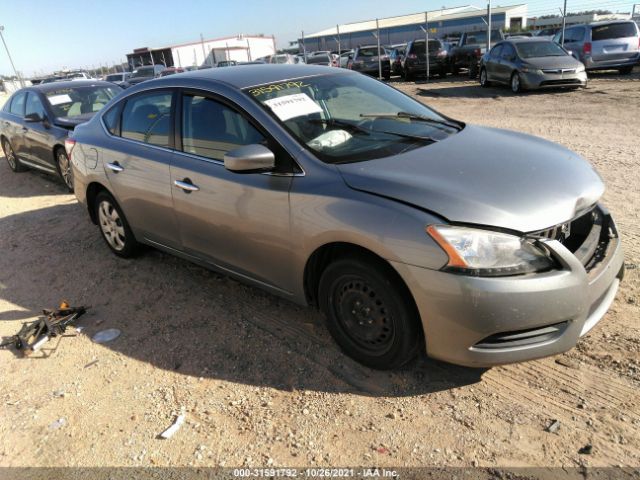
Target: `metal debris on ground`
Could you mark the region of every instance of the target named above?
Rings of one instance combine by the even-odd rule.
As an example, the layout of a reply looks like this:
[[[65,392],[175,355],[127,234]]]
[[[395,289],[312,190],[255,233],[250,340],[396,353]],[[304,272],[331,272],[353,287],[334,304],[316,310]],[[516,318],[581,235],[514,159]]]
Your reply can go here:
[[[167,439],[171,438],[178,430],[185,421],[185,414],[183,413],[178,415],[176,419],[172,425],[160,434],[160,438]]]
[[[98,332],[93,336],[92,340],[97,343],[101,344],[103,343],[107,343],[114,340],[120,336],[121,332],[119,329],[111,328],[110,329],[106,329]]]
[[[0,347],[7,347],[12,346],[25,355],[28,355],[41,349],[44,344],[53,338],[58,337],[62,337],[66,329],[90,308],[85,306],[75,307],[70,307],[66,301],[63,301],[58,309],[52,310],[44,309],[42,317],[35,321],[24,323],[19,332],[0,343]]]

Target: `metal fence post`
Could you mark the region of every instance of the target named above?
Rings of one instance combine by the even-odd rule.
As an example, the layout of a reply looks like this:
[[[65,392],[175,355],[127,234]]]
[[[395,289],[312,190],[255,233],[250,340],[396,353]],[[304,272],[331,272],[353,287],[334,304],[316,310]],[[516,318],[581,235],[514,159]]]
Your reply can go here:
[[[304,31],[301,31],[301,36],[303,52],[304,63],[306,64],[307,62],[307,57],[305,41],[304,35]]]
[[[380,37],[379,22],[377,18],[376,20],[376,30],[377,46],[379,74],[379,75],[378,79],[382,79],[382,64],[380,48],[381,48],[380,43]]]
[[[426,74],[426,82],[429,82],[430,71],[429,48],[429,37],[428,16],[428,12],[425,12],[425,52]]]
[[[491,31],[492,27],[491,14],[491,0],[489,0],[487,7],[487,42],[486,51],[488,52],[491,48]]]
[[[564,0],[564,5],[562,23],[562,29],[561,44],[564,48],[565,38],[566,16],[566,14],[567,2],[568,1]]]
[[[341,54],[341,42],[339,29],[339,25],[336,25],[337,36],[338,48],[338,56],[342,55]],[[339,64],[338,66],[340,66]],[[339,63],[339,60],[338,61]]]

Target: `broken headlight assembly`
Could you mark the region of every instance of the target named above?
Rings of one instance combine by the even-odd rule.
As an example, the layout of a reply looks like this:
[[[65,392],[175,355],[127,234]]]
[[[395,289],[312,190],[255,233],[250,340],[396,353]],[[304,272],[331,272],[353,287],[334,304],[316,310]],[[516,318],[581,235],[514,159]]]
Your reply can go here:
[[[533,240],[514,235],[493,231],[459,226],[443,225],[431,225],[425,230],[447,254],[450,259],[442,270],[463,274],[479,276],[504,276],[538,272],[548,270],[554,267],[555,263],[544,246]]]

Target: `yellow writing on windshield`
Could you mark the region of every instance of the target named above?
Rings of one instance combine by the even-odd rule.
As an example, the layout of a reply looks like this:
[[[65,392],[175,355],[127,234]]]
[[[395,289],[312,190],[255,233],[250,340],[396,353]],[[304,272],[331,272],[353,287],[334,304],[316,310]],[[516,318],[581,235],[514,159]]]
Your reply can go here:
[[[280,91],[293,88],[301,88],[310,86],[301,81],[288,81],[290,82],[285,82],[257,87],[249,90],[249,93],[254,96],[258,96],[264,94]]]

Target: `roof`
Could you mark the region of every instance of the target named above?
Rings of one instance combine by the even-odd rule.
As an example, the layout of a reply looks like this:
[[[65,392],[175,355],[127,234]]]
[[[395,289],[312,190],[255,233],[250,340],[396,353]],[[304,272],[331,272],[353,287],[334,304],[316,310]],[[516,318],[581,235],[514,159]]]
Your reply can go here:
[[[486,9],[477,7],[470,5],[465,6],[436,10],[380,19],[377,20],[380,29],[409,25],[421,24],[425,24],[425,12],[427,15],[429,22],[443,21],[476,16],[486,14]],[[343,34],[374,30],[376,29],[376,20],[369,20],[341,25],[310,34],[304,36],[305,39],[328,36],[337,36],[338,33]],[[516,8],[526,6],[526,4],[518,4],[504,7],[497,7],[492,9],[492,15],[507,12]]]
[[[53,91],[68,88],[75,88],[85,86],[106,86],[113,87],[114,83],[97,80],[75,80],[73,81],[60,81],[33,85],[27,88],[43,92]]]
[[[183,43],[163,46],[159,47],[144,47],[137,49],[126,55],[133,56],[146,53],[153,51],[177,48],[195,45],[200,45],[204,43],[210,43],[223,41],[227,40],[232,41],[236,41],[240,40],[243,41],[247,39],[265,39],[272,40],[273,36],[259,35],[249,35],[241,34],[232,36],[222,37],[211,39],[206,39]],[[235,48],[248,48],[240,46]],[[235,47],[229,46],[229,50]]]
[[[358,74],[348,70],[334,67],[322,66],[287,64],[247,64],[220,68],[214,68],[203,70],[198,70],[182,73],[144,82],[145,86],[153,84],[170,83],[174,84],[180,79],[189,79],[207,80],[224,83],[238,89],[243,89],[252,86],[273,83],[278,83],[299,78],[331,74]]]

